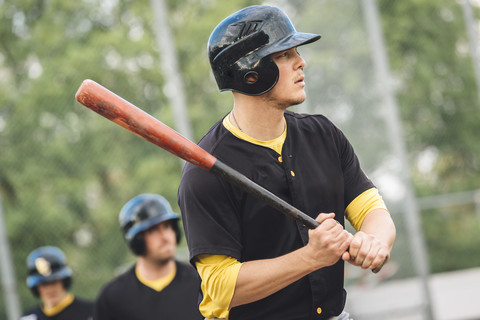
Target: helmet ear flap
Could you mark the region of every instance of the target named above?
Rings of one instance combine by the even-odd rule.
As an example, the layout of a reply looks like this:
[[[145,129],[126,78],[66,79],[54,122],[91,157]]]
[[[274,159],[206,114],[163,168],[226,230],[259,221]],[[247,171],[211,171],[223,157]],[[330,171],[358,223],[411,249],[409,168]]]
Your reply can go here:
[[[220,75],[217,79],[222,91],[227,90],[231,90],[243,93],[247,93],[252,96],[264,94],[274,87],[278,80],[279,76],[279,71],[275,62],[269,57],[265,57],[255,64],[254,68],[245,68],[247,58],[241,59],[231,66],[227,75]]]
[[[71,286],[72,282],[72,277],[67,277],[69,278],[66,278],[62,280],[64,288],[66,289],[64,290],[68,290]]]
[[[35,287],[31,287],[30,289],[33,295],[38,298],[40,296],[39,291],[37,286],[33,286]]]
[[[175,231],[176,237],[176,241],[177,245],[179,244],[182,239],[182,233],[181,233],[178,220],[171,220],[173,230]]]
[[[241,81],[238,81],[238,90],[241,92],[248,92],[249,95],[260,95],[265,93],[271,90],[275,86],[278,81],[279,75],[279,70],[275,62],[269,57],[265,57],[258,62],[253,69],[249,70],[243,70],[243,72],[238,72],[242,77]],[[238,63],[242,63],[241,59]],[[237,91],[237,88],[233,89]]]
[[[143,236],[143,232],[138,233],[140,234],[135,235],[133,239],[128,243],[130,248],[135,255],[140,256],[145,255],[146,253],[146,248],[145,241]]]

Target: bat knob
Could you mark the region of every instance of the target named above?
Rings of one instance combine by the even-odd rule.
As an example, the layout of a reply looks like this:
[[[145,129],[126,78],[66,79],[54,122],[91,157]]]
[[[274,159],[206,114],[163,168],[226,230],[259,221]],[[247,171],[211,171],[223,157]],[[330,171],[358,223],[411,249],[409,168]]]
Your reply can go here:
[[[382,269],[385,264],[387,260],[387,258],[385,258],[383,262],[376,267],[377,268],[372,269],[372,272],[376,274],[377,273]]]

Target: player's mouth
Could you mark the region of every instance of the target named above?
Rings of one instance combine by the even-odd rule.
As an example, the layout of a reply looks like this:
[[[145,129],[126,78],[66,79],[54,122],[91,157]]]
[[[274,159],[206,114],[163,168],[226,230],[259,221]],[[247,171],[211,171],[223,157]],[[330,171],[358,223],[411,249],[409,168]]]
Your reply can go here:
[[[296,78],[295,84],[302,86],[305,86],[305,81],[303,80],[305,80],[304,76],[299,77],[297,80]]]

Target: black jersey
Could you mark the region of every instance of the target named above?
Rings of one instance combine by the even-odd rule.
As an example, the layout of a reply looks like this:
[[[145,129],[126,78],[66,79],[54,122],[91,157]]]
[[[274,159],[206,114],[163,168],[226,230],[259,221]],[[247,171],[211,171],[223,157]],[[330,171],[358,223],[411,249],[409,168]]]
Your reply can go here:
[[[374,186],[361,169],[353,148],[341,131],[322,115],[302,115],[287,111],[285,115],[287,126],[287,135],[280,155],[272,149],[237,138],[222,125],[222,121],[217,122],[198,144],[223,162],[315,219],[320,212],[334,212],[338,222],[344,225],[344,212],[349,203],[364,191]],[[202,254],[228,255],[242,262],[260,259],[274,258],[293,251],[308,243],[308,228],[291,218],[281,214],[258,199],[210,173],[190,164],[185,165],[178,195],[191,261],[196,256]],[[336,265],[318,270],[264,299],[231,309],[229,319],[324,319],[340,313],[343,309],[346,295],[343,287],[344,265],[341,259]]]
[[[48,316],[43,312],[40,306],[37,307],[24,314],[19,320],[44,320],[48,319],[53,320],[93,320],[93,310],[94,306],[93,302],[87,301],[81,299],[75,298],[71,304],[67,306],[62,310],[58,313],[54,315]]]
[[[175,277],[171,283],[159,292],[145,285],[139,281],[135,273],[135,266],[106,284],[102,289],[96,301],[94,317],[95,320],[125,320],[130,319],[140,320],[163,319],[168,320],[203,319],[198,309],[199,297],[200,278],[194,268],[187,264],[176,261],[177,269]]]

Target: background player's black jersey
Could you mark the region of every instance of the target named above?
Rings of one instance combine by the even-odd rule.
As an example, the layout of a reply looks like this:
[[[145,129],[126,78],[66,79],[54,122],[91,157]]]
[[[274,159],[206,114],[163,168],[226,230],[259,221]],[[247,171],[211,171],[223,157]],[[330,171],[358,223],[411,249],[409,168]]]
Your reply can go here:
[[[176,260],[177,270],[176,275],[171,283],[159,292],[145,285],[139,281],[135,273],[135,266],[111,281],[104,286],[101,291],[96,302],[94,320],[109,320],[132,319],[139,320],[146,319],[190,320],[203,319],[198,309],[200,284],[200,279],[196,271],[189,265]]]
[[[94,303],[75,298],[71,304],[66,307],[61,311],[55,315],[49,316],[45,315],[40,306],[37,307],[31,310],[19,319],[21,320],[42,320],[46,319],[57,320],[93,320],[93,313]]]

